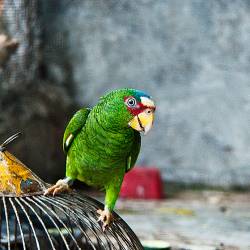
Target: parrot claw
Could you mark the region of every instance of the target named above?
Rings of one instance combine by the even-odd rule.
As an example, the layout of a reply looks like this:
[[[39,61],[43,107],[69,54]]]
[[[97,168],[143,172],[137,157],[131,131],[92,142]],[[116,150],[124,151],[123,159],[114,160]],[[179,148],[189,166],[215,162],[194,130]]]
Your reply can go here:
[[[109,210],[105,208],[104,210],[99,209],[98,211],[97,209],[97,213],[100,215],[97,221],[98,222],[102,222],[102,227],[103,233],[106,229],[114,219],[112,214]]]
[[[45,190],[44,195],[48,195],[52,194],[54,196],[59,193],[65,192],[69,192],[71,190],[67,182],[64,181],[66,180],[58,180],[56,184],[49,188]]]

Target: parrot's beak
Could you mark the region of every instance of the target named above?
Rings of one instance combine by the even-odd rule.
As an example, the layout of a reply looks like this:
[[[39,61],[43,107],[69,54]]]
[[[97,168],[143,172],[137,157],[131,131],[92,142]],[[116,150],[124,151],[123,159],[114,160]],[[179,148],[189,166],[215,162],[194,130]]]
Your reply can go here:
[[[154,119],[154,115],[155,107],[146,108],[143,112],[142,112],[137,115],[129,122],[129,126],[136,130],[140,132],[144,132],[145,136],[147,134],[152,127]]]

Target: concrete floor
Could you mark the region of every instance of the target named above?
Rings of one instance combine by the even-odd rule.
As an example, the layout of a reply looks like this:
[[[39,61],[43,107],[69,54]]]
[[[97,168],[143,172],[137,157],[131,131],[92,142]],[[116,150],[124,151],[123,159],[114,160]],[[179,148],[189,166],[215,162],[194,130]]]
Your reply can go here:
[[[186,191],[171,198],[160,201],[124,200],[119,200],[116,207],[117,211],[121,216],[130,226],[141,239],[160,239],[169,242],[173,249],[206,250],[250,250],[250,193],[235,193],[212,191]]]

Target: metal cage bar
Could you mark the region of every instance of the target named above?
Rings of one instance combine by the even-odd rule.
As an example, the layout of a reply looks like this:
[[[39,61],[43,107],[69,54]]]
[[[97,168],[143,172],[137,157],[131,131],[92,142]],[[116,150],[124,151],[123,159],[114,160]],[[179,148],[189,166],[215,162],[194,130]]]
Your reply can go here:
[[[0,249],[6,250],[19,249],[29,250],[34,249],[46,249],[50,250],[63,249],[72,250],[76,249],[97,250],[101,249],[124,250],[143,250],[142,245],[134,233],[126,223],[114,212],[115,222],[103,233],[101,226],[97,221],[96,209],[104,207],[101,203],[90,197],[71,193],[54,197],[39,195],[34,195],[15,197],[7,196],[0,193]]]

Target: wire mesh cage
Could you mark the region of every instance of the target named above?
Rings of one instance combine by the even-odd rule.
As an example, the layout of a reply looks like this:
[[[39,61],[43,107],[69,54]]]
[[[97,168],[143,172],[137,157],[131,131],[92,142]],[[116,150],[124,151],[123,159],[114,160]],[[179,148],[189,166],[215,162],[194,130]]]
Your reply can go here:
[[[21,162],[6,150],[6,145],[18,136],[14,135],[3,143],[0,147],[0,250],[11,249],[44,249],[48,250],[53,249],[65,249],[69,250],[76,249],[85,249],[89,250],[96,249],[127,249],[132,250],[143,249],[142,245],[134,233],[126,223],[114,212],[114,220],[108,228],[103,233],[101,225],[97,221],[97,210],[103,208],[103,204],[87,196],[81,195],[73,192],[56,196],[44,196],[44,191],[49,186],[33,173]]]
[[[103,205],[92,198],[74,193],[52,197],[47,197],[43,195],[35,195],[18,197],[2,196],[0,202],[0,249],[79,249],[143,249],[138,239],[134,233],[124,221],[116,214],[114,214],[115,220],[104,233],[97,221],[96,210]]]

